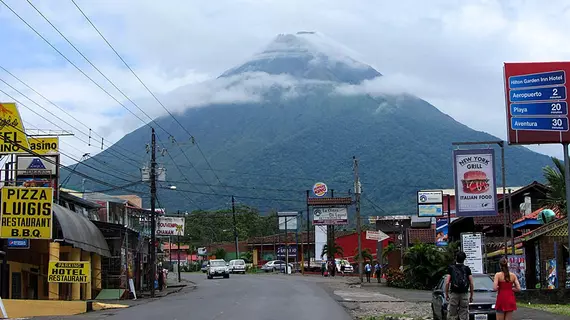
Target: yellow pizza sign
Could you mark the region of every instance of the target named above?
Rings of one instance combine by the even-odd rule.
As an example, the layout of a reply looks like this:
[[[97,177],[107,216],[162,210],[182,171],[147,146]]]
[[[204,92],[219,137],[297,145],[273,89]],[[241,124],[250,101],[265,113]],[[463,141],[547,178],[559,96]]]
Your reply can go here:
[[[55,155],[59,154],[59,137],[32,137],[28,139],[30,147],[30,151],[35,155]]]
[[[27,138],[19,112],[15,103],[4,103],[0,102],[0,154],[11,154],[26,153],[30,146]]]
[[[52,210],[53,202],[53,189],[49,187],[4,187],[1,191],[1,215],[0,238],[7,238],[32,239],[52,239],[52,228],[53,214]]]
[[[51,261],[53,262],[49,262],[48,271],[48,282],[57,283],[89,283],[91,280],[91,268],[89,262],[79,261],[59,261],[55,262]]]

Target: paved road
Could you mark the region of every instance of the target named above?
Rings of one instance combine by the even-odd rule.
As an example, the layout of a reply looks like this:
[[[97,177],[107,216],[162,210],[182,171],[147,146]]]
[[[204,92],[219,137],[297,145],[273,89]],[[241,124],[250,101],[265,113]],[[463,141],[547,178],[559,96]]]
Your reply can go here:
[[[204,275],[189,274],[184,277],[196,283],[197,287],[193,290],[185,290],[148,303],[125,309],[118,309],[102,311],[58,319],[103,319],[108,320],[123,319],[154,320],[158,319],[233,320],[253,319],[260,320],[289,320],[293,319],[330,320],[347,320],[351,319],[342,307],[323,288],[313,281],[307,281],[301,277],[280,275],[233,275],[228,279],[219,279],[207,280]]]

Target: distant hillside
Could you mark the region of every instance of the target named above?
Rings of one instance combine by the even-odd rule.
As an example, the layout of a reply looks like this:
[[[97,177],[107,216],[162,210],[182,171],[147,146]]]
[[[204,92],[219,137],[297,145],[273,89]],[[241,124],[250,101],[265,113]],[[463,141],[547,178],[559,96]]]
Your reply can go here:
[[[285,76],[298,81],[286,85],[273,85],[258,90],[259,101],[236,103],[220,103],[189,109],[177,118],[196,138],[218,176],[228,188],[221,187],[199,152],[188,140],[184,146],[187,155],[206,182],[201,179],[177,146],[171,144],[166,134],[157,129],[159,139],[193,185],[188,185],[168,155],[158,158],[167,168],[169,182],[163,183],[159,193],[160,204],[172,210],[197,208],[188,198],[204,209],[228,207],[232,193],[240,203],[258,206],[262,210],[304,210],[304,190],[310,189],[315,181],[324,181],[338,195],[346,195],[353,184],[352,155],[359,157],[363,190],[363,215],[415,213],[415,192],[422,188],[452,188],[452,142],[499,140],[491,135],[473,130],[453,119],[425,101],[408,94],[386,94],[381,97],[366,95],[340,95],[335,89],[341,84],[357,84],[381,75],[378,71],[330,50],[327,43],[311,40],[318,35],[280,35],[266,50],[242,65],[230,70],[215,81],[224,81],[234,87],[258,77],[273,75]],[[506,147],[507,184],[511,186],[526,184],[534,180],[542,180],[541,168],[551,163],[548,157],[520,147]],[[147,157],[145,147],[150,140],[150,129],[146,126],[127,135],[116,144],[130,151],[133,158]],[[105,162],[134,175],[140,175],[135,167],[118,161],[105,151],[84,163],[99,168],[105,168]],[[156,121],[177,138],[179,143],[189,138],[171,117],[162,117]],[[77,170],[117,185],[124,185],[128,183],[80,165]],[[81,187],[81,177],[71,176],[68,187]],[[86,182],[86,189],[96,190],[107,189],[92,182]],[[167,190],[167,185],[176,185],[177,191]],[[128,189],[144,190],[142,186],[133,186]],[[206,195],[202,193],[227,195]]]

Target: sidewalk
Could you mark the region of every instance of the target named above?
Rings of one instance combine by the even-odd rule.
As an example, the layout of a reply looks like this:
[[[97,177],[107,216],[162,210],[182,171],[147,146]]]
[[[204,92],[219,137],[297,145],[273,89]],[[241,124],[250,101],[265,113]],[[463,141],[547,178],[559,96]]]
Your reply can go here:
[[[124,299],[102,300],[93,300],[93,311],[96,311],[110,309],[125,307],[131,307],[147,303],[151,301],[165,297],[171,294],[177,293],[186,288],[192,289],[196,286],[193,282],[183,279],[180,283],[176,282],[171,284],[167,284],[167,288],[161,291],[159,290],[155,290],[155,297],[153,298],[150,297],[150,291],[144,291],[136,293],[138,299]],[[101,306],[98,308],[96,307],[96,303]]]
[[[403,300],[407,302],[422,303],[431,303],[432,292],[427,290],[421,290],[405,289],[389,287],[384,284],[372,283],[364,283],[361,287],[357,280],[350,279],[350,281],[346,283],[350,287],[358,288],[373,293],[377,293],[393,297],[394,298]],[[570,320],[570,316],[566,316],[535,309],[527,308],[523,305],[519,303],[518,308],[514,315],[516,319],[527,320],[541,320],[545,319],[552,320]]]

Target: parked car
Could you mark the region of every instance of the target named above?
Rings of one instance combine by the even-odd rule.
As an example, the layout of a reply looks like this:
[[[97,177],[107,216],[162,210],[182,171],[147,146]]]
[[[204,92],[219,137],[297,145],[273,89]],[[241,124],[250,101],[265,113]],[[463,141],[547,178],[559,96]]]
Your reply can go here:
[[[201,269],[202,272],[205,273],[207,272],[208,266],[208,262],[206,261],[207,262],[203,262]]]
[[[496,298],[496,293],[493,289],[493,279],[488,274],[473,274],[474,286],[474,294],[473,301],[469,307],[469,314],[470,320],[496,320],[495,304]],[[432,292],[432,302],[431,304],[434,320],[447,320],[447,302],[445,298],[445,282],[448,275],[444,275],[440,280]]]
[[[212,279],[214,277],[221,276],[224,278],[229,278],[230,274],[230,272],[228,264],[225,260],[221,259],[212,259],[214,260],[209,260],[208,264],[207,277],[208,279]]]
[[[229,262],[229,269],[231,273],[240,273],[245,274],[246,272],[246,264],[244,260],[242,259],[234,259]]]
[[[263,271],[267,272],[284,271],[285,271],[285,261],[279,260],[271,260],[264,264],[261,268]],[[290,270],[293,270],[293,266],[290,262],[288,267],[292,269]]]

